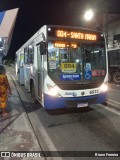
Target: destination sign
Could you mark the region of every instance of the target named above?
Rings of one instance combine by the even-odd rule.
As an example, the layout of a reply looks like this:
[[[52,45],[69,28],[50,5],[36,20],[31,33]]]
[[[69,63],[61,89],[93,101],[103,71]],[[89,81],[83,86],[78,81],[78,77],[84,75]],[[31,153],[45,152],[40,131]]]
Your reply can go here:
[[[58,37],[65,38],[78,39],[82,40],[95,41],[97,40],[97,35],[95,34],[82,32],[78,32],[63,30],[56,30],[56,36]]]

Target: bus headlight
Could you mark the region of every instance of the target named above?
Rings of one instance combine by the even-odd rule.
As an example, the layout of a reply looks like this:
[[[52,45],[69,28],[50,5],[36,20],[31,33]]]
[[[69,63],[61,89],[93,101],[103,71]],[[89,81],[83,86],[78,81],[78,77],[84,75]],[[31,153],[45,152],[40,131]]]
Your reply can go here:
[[[57,86],[53,86],[47,85],[47,86],[49,90],[49,95],[53,96],[57,96],[58,94],[58,87]]]
[[[100,91],[102,92],[106,92],[108,89],[108,88],[107,84],[102,84],[100,87]]]

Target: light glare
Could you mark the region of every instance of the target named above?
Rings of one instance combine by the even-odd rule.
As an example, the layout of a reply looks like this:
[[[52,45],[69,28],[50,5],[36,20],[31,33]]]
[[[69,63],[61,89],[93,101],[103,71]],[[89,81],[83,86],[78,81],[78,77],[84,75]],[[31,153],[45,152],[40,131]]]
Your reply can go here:
[[[106,92],[108,90],[108,86],[106,84],[102,84],[100,88],[100,89],[102,92]]]
[[[58,87],[56,86],[52,87],[49,89],[49,94],[53,96],[56,96],[58,93]]]
[[[92,9],[89,9],[89,10],[85,12],[84,19],[88,21],[90,21],[93,17],[94,14]]]

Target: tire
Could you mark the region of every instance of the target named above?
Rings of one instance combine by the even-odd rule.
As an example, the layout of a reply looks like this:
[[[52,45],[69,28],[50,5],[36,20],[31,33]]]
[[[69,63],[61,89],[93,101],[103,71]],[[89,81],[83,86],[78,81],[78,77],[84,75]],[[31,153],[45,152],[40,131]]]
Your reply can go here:
[[[117,84],[120,84],[120,72],[115,72],[113,75],[113,82]]]
[[[107,102],[106,101],[102,103],[103,105],[107,106]]]
[[[33,82],[31,85],[31,96],[33,100],[37,105],[38,101],[35,96],[35,88]]]
[[[112,80],[112,76],[110,72],[108,74],[108,82],[111,82]]]

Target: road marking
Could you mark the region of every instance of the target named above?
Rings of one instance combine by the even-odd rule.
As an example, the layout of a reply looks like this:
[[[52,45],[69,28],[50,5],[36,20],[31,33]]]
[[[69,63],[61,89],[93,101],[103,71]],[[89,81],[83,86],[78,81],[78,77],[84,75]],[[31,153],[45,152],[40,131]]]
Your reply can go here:
[[[50,151],[56,151],[57,153],[57,150],[53,143],[51,139],[48,135],[45,129],[40,120],[39,119],[39,124],[40,128],[38,128],[47,146]],[[53,160],[64,160],[60,157],[53,157],[52,156]],[[59,154],[59,153],[58,152],[58,154]]]
[[[57,150],[52,141],[48,135],[46,131],[41,122],[39,124],[40,127],[39,130],[43,137],[46,144],[50,151],[57,151]]]
[[[108,101],[118,104],[120,104],[120,103],[111,99],[107,99]]]
[[[11,76],[14,81],[16,81],[13,75],[8,71],[7,73]]]
[[[112,108],[106,107],[104,108],[120,116],[120,112]]]
[[[120,112],[117,110],[116,109],[105,106],[105,108],[102,104],[98,104],[98,106],[103,107],[103,108],[112,112],[120,116]]]
[[[120,103],[116,101],[109,99],[107,99],[107,102],[112,105],[118,107],[120,107]]]

